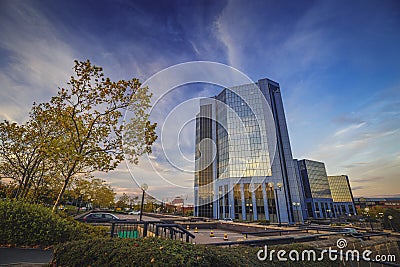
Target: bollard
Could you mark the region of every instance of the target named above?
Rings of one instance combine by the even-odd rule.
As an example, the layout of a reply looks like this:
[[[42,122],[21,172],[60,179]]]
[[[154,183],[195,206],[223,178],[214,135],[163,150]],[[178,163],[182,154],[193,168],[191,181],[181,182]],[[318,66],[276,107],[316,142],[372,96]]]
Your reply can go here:
[[[225,232],[223,240],[226,241],[228,241],[228,236]]]
[[[215,237],[213,230],[211,230],[210,233],[210,237]]]
[[[195,227],[194,233],[198,233],[198,229],[199,228]]]

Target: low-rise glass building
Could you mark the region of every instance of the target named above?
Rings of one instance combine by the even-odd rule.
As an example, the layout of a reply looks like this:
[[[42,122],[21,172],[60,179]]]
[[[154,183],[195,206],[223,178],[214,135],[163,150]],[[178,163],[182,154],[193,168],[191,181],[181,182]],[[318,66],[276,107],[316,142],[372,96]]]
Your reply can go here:
[[[338,176],[328,176],[329,187],[330,187],[334,207],[334,211],[337,216],[344,215],[356,215],[356,210],[352,193],[348,177],[347,175],[340,175]]]
[[[330,188],[324,163],[306,159],[298,160],[298,166],[302,182],[306,208],[305,212],[304,217],[309,218],[330,218],[335,217],[332,197]]]

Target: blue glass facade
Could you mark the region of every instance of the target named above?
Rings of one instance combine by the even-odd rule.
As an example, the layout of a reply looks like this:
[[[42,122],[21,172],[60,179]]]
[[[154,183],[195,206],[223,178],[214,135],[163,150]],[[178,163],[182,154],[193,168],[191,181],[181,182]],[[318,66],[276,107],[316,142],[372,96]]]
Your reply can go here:
[[[196,117],[195,190],[195,216],[214,218],[218,219],[229,218],[245,221],[264,220],[274,223],[300,223],[309,218],[319,218],[324,219],[355,212],[348,181],[345,184],[343,178],[332,178],[328,181],[324,163],[310,160],[293,160],[279,84],[268,79],[263,79],[254,84],[248,84],[224,89],[216,97],[200,99],[200,112]]]
[[[264,79],[255,84],[243,85],[223,90],[216,97],[201,100],[200,104],[201,108],[196,120],[196,165],[195,188],[195,215],[216,218],[229,218],[248,221],[259,220],[266,220],[272,222],[292,222],[301,220],[292,206],[292,202],[300,202],[298,178],[295,173],[296,169],[293,161],[279,84],[268,79]],[[213,120],[211,127],[204,125],[204,116]],[[214,149],[214,160],[210,163],[207,151]],[[212,114],[205,115],[204,106],[208,106]],[[206,210],[212,207],[213,211],[212,217]],[[208,136],[204,135],[203,127],[207,127]],[[214,143],[205,143],[207,139],[211,139]],[[205,204],[212,197],[213,201]],[[209,184],[208,190],[204,185]]]
[[[356,211],[352,194],[351,188],[349,183],[348,176],[344,175],[336,176],[327,176],[324,163],[305,159],[301,160],[296,160],[302,183],[303,195],[304,202],[303,217],[304,219],[309,218],[324,219],[338,217],[345,215],[356,215]]]
[[[325,167],[324,163],[305,159],[298,161],[298,166],[300,174],[302,179],[306,208],[306,212],[305,217],[308,218],[312,217],[315,218],[330,218],[335,217],[333,213],[334,207]]]

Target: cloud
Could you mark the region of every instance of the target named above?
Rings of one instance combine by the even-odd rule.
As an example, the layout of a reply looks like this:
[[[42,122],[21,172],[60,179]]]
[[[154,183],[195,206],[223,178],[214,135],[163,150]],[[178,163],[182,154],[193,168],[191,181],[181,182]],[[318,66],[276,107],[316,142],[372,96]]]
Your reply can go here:
[[[386,178],[382,176],[378,176],[376,177],[370,177],[358,179],[352,179],[352,182],[357,183],[363,183],[368,182],[382,180]]]
[[[343,124],[347,125],[350,124],[359,124],[365,122],[355,114],[350,114],[344,113],[346,114],[341,114],[335,117],[334,117],[332,121],[336,124],[342,125]]]
[[[400,96],[400,86],[394,86],[378,92],[362,104],[357,110],[355,114],[339,113],[333,120],[340,129],[333,132],[324,138],[317,141],[318,145],[304,156],[306,158],[314,158],[325,162],[329,174],[336,173],[345,173],[349,175],[351,182],[357,185],[364,183],[369,185],[364,187],[358,187],[357,195],[376,195],[376,192],[385,192],[389,194],[395,194],[400,182],[397,178],[400,164],[399,157],[400,144],[398,142],[400,139],[400,117],[396,115],[398,100]]]
[[[267,76],[281,83],[293,153],[325,162],[329,172],[350,174],[350,180],[370,179],[374,189],[392,192],[400,184],[394,177],[399,171],[393,161],[399,159],[400,94],[397,76],[398,70],[398,17],[392,1],[381,5],[360,2],[340,6],[335,2],[277,2],[264,1],[245,3],[238,1],[218,1],[211,4],[192,3],[167,4],[127,3],[123,5],[102,5],[94,10],[90,4],[82,3],[78,8],[65,2],[50,3],[18,2],[3,2],[0,14],[0,106],[0,118],[24,122],[33,101],[46,101],[57,92],[57,86],[65,86],[73,65],[73,59],[91,59],[93,63],[104,67],[106,74],[114,80],[138,77],[143,81],[158,71],[177,63],[193,60],[212,60],[228,63],[248,73],[254,80]],[[168,96],[160,106],[160,112],[166,114],[177,104],[192,96],[211,96],[217,89],[199,85],[196,90],[177,89],[175,93]],[[156,168],[187,187],[186,192],[193,191],[189,188],[191,175],[177,173],[155,150],[153,156],[157,158]],[[193,131],[182,131],[179,141],[174,135],[168,136],[168,147],[180,143],[184,156],[190,159],[194,150]],[[125,169],[118,170],[107,175],[124,191],[136,186]],[[145,164],[134,167],[140,175],[149,180],[153,179]],[[162,85],[170,83],[171,79],[162,79],[149,90],[156,93],[162,91]],[[360,193],[373,193],[373,189],[359,188]],[[159,192],[175,194],[160,186]],[[385,177],[375,184],[372,177]],[[162,116],[156,116],[158,122]]]
[[[3,51],[7,51],[8,57],[1,61],[0,86],[2,89],[0,92],[0,112],[7,119],[14,120],[21,122],[25,120],[28,115],[28,112],[34,100],[40,102],[49,100],[49,95],[54,95],[59,86],[64,86],[72,70],[74,53],[70,47],[65,42],[61,41],[51,23],[43,17],[41,13],[26,2],[6,2],[2,4],[3,13],[8,13],[0,15],[0,47]]]
[[[361,190],[365,188],[365,186],[354,186],[350,188],[353,190],[351,191],[357,191]]]
[[[353,124],[347,127],[337,131],[338,132],[335,132],[334,136],[336,136],[344,134],[350,131],[358,129],[366,124],[366,122],[360,122],[362,123],[354,124]]]

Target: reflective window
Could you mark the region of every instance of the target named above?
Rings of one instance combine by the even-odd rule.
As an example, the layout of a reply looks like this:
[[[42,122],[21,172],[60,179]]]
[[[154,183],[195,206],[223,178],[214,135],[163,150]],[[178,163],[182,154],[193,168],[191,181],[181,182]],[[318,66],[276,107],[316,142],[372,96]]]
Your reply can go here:
[[[348,182],[348,177],[344,175],[340,175],[342,176],[328,176],[328,179],[331,192],[333,201],[336,202],[353,202],[351,191],[351,189]]]

